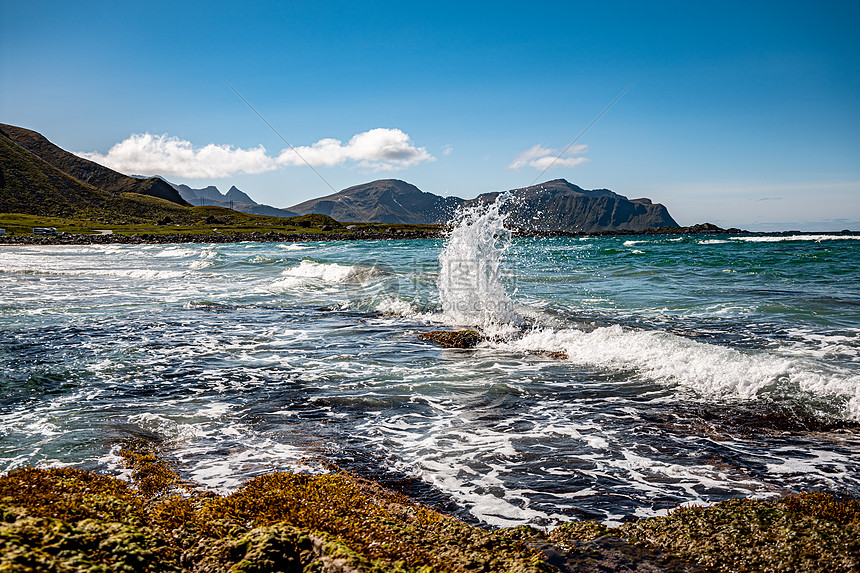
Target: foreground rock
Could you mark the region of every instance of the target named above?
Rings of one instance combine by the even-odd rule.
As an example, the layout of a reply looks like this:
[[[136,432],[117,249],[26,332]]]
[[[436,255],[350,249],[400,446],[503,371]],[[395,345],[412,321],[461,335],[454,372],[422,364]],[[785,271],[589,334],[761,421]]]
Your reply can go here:
[[[132,468],[136,489],[113,477],[72,469],[18,469],[0,478],[0,571],[204,571],[208,572],[345,571],[492,571],[551,572],[541,553],[504,531],[485,531],[443,515],[370,482],[342,473],[315,476],[277,473],[256,477],[230,496],[218,496],[182,483],[154,454],[152,447],[140,441],[128,444],[122,454]]]
[[[132,572],[355,572],[508,571],[525,573],[633,571],[637,572],[752,571],[857,571],[860,566],[860,503],[823,494],[806,494],[773,500],[732,500],[707,508],[681,508],[663,518],[643,519],[614,529],[592,522],[569,522],[548,534],[530,527],[496,530],[477,528],[427,508],[371,482],[343,473],[308,475],[277,473],[259,476],[229,496],[219,496],[183,482],[156,454],[154,446],[138,440],[126,443],[121,454],[132,471],[133,485],[109,476],[73,469],[17,469],[0,478],[0,571],[69,572],[123,571]]]

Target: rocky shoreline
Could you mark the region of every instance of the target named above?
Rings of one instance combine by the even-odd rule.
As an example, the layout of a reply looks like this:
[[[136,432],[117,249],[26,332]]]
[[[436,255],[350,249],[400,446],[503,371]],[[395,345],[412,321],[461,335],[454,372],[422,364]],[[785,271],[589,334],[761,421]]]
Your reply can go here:
[[[131,475],[131,483],[101,474],[69,468],[20,468],[0,477],[0,571],[101,572],[248,572],[429,573],[433,571],[546,573],[601,572],[848,572],[860,569],[860,501],[814,492],[767,500],[733,499],[707,507],[679,507],[664,517],[632,519],[615,529],[595,522],[570,521],[549,532],[526,526],[498,530],[472,526],[367,480],[332,467],[329,474],[272,473],[255,477],[230,495],[220,496],[181,479],[161,457],[156,444],[138,439],[123,442],[120,454]]]
[[[10,235],[0,236],[0,245],[79,245],[102,244],[164,244],[189,243],[280,242],[339,241],[378,240],[434,239],[443,238],[447,235],[444,231],[408,230],[391,230],[384,232],[371,232],[365,231],[325,233],[282,233],[272,232],[232,233],[228,232],[195,234],[181,233],[150,234],[146,233],[127,235],[116,233],[94,234],[74,234],[64,233],[56,236],[18,235]],[[601,231],[589,233],[554,232],[541,232],[518,230],[513,231],[514,237],[544,237],[561,236],[572,237],[595,236],[614,236],[676,234],[744,234],[749,232],[734,228],[725,229],[706,223],[687,227],[668,227],[638,231]]]
[[[135,234],[131,235],[113,234],[63,234],[55,236],[18,235],[10,236],[0,236],[0,245],[79,245],[102,244],[149,244],[271,242],[345,241],[370,240],[421,239],[430,239],[443,237],[441,233],[421,231],[398,231],[381,233],[376,232],[342,233],[256,233],[154,234]]]

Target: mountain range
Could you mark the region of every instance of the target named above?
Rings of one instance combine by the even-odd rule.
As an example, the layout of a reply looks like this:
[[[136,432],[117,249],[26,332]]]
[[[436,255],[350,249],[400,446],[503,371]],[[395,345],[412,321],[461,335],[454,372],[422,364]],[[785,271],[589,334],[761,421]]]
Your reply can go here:
[[[529,231],[546,231],[583,232],[629,230],[634,231],[678,225],[664,206],[645,198],[631,200],[607,189],[585,190],[562,179],[558,179],[537,185],[507,191],[511,199],[505,202],[502,209],[509,213],[508,224]],[[389,179],[357,185],[333,194],[294,205],[288,209],[301,215],[315,213],[328,215],[340,221],[424,224],[443,223],[450,221],[457,208],[495,200],[502,192],[487,193],[470,200],[453,197],[444,197],[423,191],[404,181]]]
[[[223,195],[216,186],[210,186],[199,189],[194,189],[184,184],[175,184],[167,182],[177,191],[184,200],[195,206],[217,206],[224,207],[250,214],[279,217],[292,217],[298,215],[295,212],[257,203],[244,192],[233,186]]]
[[[310,200],[288,208],[301,215],[314,213],[328,215],[339,221],[361,222],[370,221],[386,223],[429,224],[447,222],[456,210],[464,201],[455,197],[443,197],[422,191],[415,186],[400,180],[389,179],[375,181],[347,188],[337,193]]]
[[[63,150],[35,131],[0,123],[0,212],[61,216],[81,215],[132,220],[150,220],[167,216],[193,221],[192,206],[220,206],[251,214],[281,217],[314,214],[327,215],[342,222],[375,222],[393,224],[431,224],[449,222],[459,207],[494,201],[502,192],[486,193],[469,200],[453,197],[445,197],[422,191],[412,184],[396,179],[379,180],[354,186],[326,196],[306,201],[285,209],[259,204],[234,186],[224,195],[214,185],[197,190],[183,184],[172,184],[159,177],[127,176]],[[608,189],[585,190],[561,178],[540,184],[504,192],[511,198],[503,204],[511,226],[527,231],[550,232],[641,231],[652,228],[678,226],[665,207],[644,198],[631,200]]]

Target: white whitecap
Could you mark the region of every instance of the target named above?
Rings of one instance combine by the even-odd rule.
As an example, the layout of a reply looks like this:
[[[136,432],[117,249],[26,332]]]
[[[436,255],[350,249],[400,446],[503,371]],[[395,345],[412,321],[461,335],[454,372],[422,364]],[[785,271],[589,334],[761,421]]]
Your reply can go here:
[[[775,354],[762,351],[741,351],[733,348],[701,342],[661,331],[628,329],[615,325],[587,331],[574,329],[554,330],[534,330],[521,338],[498,344],[500,348],[527,352],[546,351],[566,352],[569,361],[578,364],[621,371],[634,371],[655,382],[684,388],[709,398],[737,398],[748,400],[756,398],[761,392],[794,388],[798,391],[822,397],[837,397],[845,400],[845,416],[860,421],[860,376],[846,369],[830,366],[815,360]]]
[[[818,242],[836,240],[860,240],[860,235],[837,235],[812,234],[808,235],[791,235],[769,236],[734,236],[729,238],[736,241],[753,242],[780,242],[807,241]]]

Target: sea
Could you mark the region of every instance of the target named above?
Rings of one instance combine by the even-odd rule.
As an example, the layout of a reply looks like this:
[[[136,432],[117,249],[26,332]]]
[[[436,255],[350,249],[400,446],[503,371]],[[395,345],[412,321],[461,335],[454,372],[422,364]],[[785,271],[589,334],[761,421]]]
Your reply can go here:
[[[0,247],[0,474],[23,466],[80,468],[128,478],[118,453],[123,440],[137,438],[155,442],[180,475],[218,493],[230,493],[255,476],[275,471],[322,473],[339,468],[376,481],[465,520],[494,527],[528,524],[548,529],[568,520],[595,520],[610,524],[663,514],[679,505],[708,504],[735,497],[768,497],[806,490],[860,496],[860,235],[840,233],[601,236],[514,238],[496,204],[462,213],[445,239]],[[430,330],[478,329],[485,339],[474,349],[444,348],[417,336]]]

